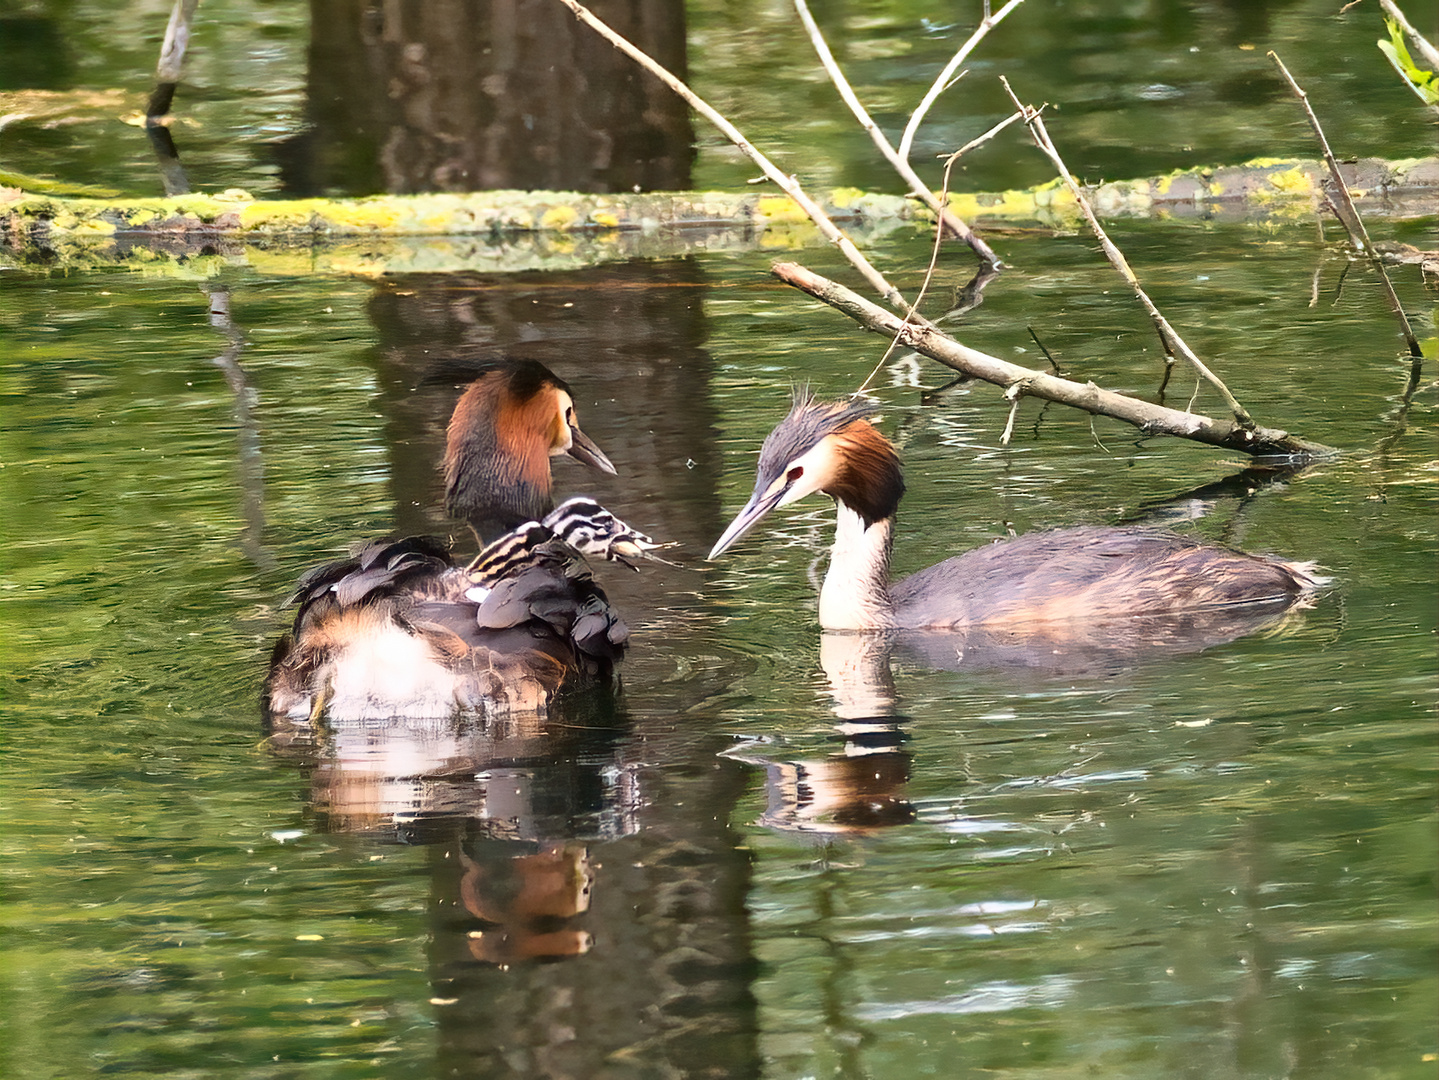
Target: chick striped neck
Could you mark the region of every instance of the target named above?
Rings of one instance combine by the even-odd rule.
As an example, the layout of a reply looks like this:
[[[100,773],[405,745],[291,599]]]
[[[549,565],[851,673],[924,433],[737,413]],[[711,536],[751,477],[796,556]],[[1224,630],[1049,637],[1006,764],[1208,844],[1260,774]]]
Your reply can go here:
[[[867,523],[865,517],[838,497],[836,531],[829,566],[819,594],[819,621],[824,630],[874,630],[892,628],[895,624],[892,600],[888,589],[894,518],[886,516]]]
[[[500,581],[517,574],[526,568],[542,561],[547,550],[544,546],[555,540],[555,533],[543,523],[531,521],[510,531],[484,548],[465,569],[476,585],[492,587]]]

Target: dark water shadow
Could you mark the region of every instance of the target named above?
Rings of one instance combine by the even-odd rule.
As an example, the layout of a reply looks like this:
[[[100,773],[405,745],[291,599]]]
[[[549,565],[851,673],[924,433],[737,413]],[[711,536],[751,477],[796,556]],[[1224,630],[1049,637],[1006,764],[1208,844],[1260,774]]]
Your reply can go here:
[[[654,1074],[750,1076],[760,1072],[748,914],[749,858],[727,822],[750,780],[743,766],[716,759],[727,740],[701,725],[709,703],[722,696],[737,671],[710,659],[712,626],[696,564],[721,525],[717,488],[720,468],[703,309],[704,282],[689,261],[621,264],[567,274],[392,276],[377,283],[368,303],[377,343],[368,353],[389,461],[394,534],[449,534],[459,551],[474,543],[467,528],[445,515],[440,464],[449,414],[475,365],[507,355],[539,359],[572,385],[581,425],[617,465],[614,478],[558,460],[555,470],[556,497],[587,493],[657,539],[679,542],[675,566],[595,568],[633,633],[616,687],[563,697],[545,713],[277,730],[272,751],[301,770],[307,786],[305,818],[314,828],[374,845],[424,845],[430,877],[428,969],[439,1034],[438,1063],[445,1073],[603,1076],[618,1054]]]

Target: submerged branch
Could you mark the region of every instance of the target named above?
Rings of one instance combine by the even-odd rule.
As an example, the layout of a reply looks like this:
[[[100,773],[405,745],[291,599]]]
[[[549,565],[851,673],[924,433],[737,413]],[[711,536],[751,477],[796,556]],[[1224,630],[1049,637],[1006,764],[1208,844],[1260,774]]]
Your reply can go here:
[[[792,262],[773,266],[775,277],[831,305],[875,333],[897,337],[906,346],[953,369],[1004,388],[1008,399],[1020,394],[1069,405],[1089,413],[1127,422],[1147,435],[1170,435],[1259,457],[1308,460],[1335,456],[1333,449],[1277,429],[1220,421],[1203,415],[1176,410],[1111,391],[1014,364],[960,344],[929,323],[904,320],[847,289]]]

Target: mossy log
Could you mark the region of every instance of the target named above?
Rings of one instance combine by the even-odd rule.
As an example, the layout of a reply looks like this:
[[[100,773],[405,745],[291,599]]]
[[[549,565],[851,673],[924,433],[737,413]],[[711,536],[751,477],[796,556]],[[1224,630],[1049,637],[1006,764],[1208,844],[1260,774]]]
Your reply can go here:
[[[0,187],[0,251],[9,250],[14,263],[129,263],[210,255],[234,260],[301,264],[290,270],[378,273],[465,269],[516,269],[588,264],[608,258],[671,255],[698,249],[806,246],[817,242],[813,226],[788,196],[767,192],[610,194],[498,191],[458,194],[388,195],[354,199],[258,200],[241,191],[141,199],[70,198]],[[1267,161],[1092,186],[1088,192],[1101,216],[1306,216],[1323,197],[1323,162]],[[1364,160],[1351,164],[1348,184],[1368,214],[1410,216],[1434,213],[1439,199],[1439,157],[1399,162]],[[952,192],[950,205],[971,224],[1070,227],[1079,221],[1072,194],[1057,180],[1034,189],[986,194]],[[837,188],[819,200],[838,223],[862,237],[931,226],[932,214],[914,199]],[[334,257],[316,256],[318,243]]]

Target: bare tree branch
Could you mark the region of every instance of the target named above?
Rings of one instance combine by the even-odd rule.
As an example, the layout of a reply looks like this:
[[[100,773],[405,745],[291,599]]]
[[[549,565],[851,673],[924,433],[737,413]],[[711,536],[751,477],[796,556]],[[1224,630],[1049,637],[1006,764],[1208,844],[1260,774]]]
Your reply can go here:
[[[696,94],[683,82],[633,44],[610,28],[576,0],[558,0],[585,23],[660,80],[714,125],[747,156],[758,165],[767,177],[783,190],[799,205],[831,243],[835,244],[886,302],[898,310],[909,312],[909,306],[898,289],[889,283],[824,211],[803,189],[794,177],[784,174],[748,141],[737,128]]]
[[[952,163],[996,136],[1002,131],[1013,123],[1024,119],[1022,112],[1016,112],[997,124],[981,135],[971,140],[955,151],[947,155],[941,155],[947,162]]]
[[[986,15],[970,38],[964,43],[937,77],[929,90],[912,114],[901,139],[899,153],[902,158],[908,160],[914,137],[928,110],[941,93],[952,83],[954,74],[973,50],[992,28],[1005,18],[1023,0],[1010,0],[997,12],[990,15],[986,1]]]
[[[939,216],[944,226],[968,245],[984,263],[997,267],[1002,264],[991,248],[935,195],[910,164],[907,157],[897,152],[857,97],[834,58],[818,26],[813,19],[805,0],[794,0],[795,7],[821,62],[842,98],[880,151],[910,187],[913,194]]]
[[[873,332],[897,338],[904,345],[947,366],[1006,389],[1005,397],[1012,401],[1021,394],[1069,405],[1091,414],[1105,416],[1132,424],[1147,435],[1171,435],[1251,455],[1305,460],[1332,457],[1337,451],[1280,430],[1216,420],[1199,414],[1172,409],[1098,387],[1017,365],[960,344],[929,323],[905,320],[868,301],[843,286],[794,263],[778,263],[771,269],[777,278],[833,306]]]

